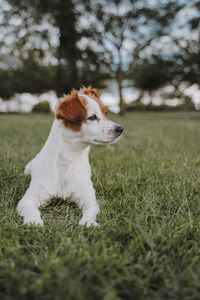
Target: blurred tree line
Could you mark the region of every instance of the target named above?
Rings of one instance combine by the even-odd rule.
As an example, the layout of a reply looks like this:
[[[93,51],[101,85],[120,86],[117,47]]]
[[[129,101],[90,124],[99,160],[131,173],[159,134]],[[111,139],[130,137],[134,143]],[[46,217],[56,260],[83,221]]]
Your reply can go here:
[[[16,93],[29,92],[35,94],[51,90],[55,90],[58,96],[68,92],[73,88],[78,88],[82,85],[91,85],[100,89],[105,88],[110,80],[114,80],[117,84],[120,103],[120,110],[122,114],[124,110],[123,87],[135,87],[141,91],[137,101],[141,100],[145,91],[151,93],[163,86],[171,83],[175,88],[175,93],[179,92],[179,86],[183,81],[191,84],[200,82],[200,33],[199,28],[200,0],[168,0],[164,1],[118,0],[109,1],[97,0],[3,0],[0,5],[0,24],[1,28],[0,43],[0,97],[6,100]]]

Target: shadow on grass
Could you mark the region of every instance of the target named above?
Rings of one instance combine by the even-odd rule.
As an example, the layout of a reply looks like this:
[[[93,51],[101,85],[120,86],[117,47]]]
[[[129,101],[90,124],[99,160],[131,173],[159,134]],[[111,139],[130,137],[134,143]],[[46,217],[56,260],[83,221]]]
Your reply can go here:
[[[78,208],[77,207],[77,205],[76,204],[72,202],[67,199],[68,200],[65,200],[61,198],[55,197],[57,198],[54,198],[47,203],[44,207],[47,208],[52,208],[60,206],[68,206],[72,209]]]

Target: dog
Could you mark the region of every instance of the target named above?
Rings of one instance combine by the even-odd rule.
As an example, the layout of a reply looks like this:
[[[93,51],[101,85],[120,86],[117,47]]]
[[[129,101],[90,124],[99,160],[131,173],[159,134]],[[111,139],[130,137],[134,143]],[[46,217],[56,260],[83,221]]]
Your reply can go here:
[[[31,180],[30,185],[23,197],[18,204],[17,209],[25,224],[30,225],[44,225],[40,215],[39,206],[48,202],[55,197],[59,197],[65,199],[69,199],[77,204],[82,210],[82,217],[79,222],[79,224],[87,227],[100,225],[96,221],[96,217],[99,212],[99,206],[96,200],[95,191],[91,179],[91,169],[88,156],[90,148],[90,144],[111,144],[117,141],[121,137],[123,130],[121,126],[107,119],[106,114],[106,108],[100,100],[98,92],[95,89],[83,87],[80,91],[73,90],[69,95],[65,95],[60,101],[56,109],[54,121],[49,135],[41,151],[25,166],[25,174],[31,174]]]

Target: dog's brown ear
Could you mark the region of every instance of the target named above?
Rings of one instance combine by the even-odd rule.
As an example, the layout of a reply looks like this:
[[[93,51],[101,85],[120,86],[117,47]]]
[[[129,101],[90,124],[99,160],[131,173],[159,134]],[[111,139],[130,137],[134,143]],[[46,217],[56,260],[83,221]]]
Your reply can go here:
[[[87,113],[86,109],[86,105],[83,100],[82,97],[79,97],[78,92],[74,90],[72,93],[61,100],[56,110],[56,118],[59,119],[63,119],[67,121],[69,121],[73,123],[81,123],[86,117]]]

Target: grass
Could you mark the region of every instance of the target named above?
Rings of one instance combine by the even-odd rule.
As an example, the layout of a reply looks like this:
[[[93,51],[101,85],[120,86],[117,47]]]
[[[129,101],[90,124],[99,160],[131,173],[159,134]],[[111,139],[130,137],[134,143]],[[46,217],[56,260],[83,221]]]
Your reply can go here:
[[[84,300],[151,299],[155,300],[162,299],[200,299],[200,114],[171,113],[136,113],[127,115],[123,118],[116,116],[112,118],[125,127],[123,138],[116,144],[107,147],[101,146],[92,147],[90,158],[93,172],[93,180],[101,210],[98,220],[100,227],[87,229],[77,226],[82,213],[76,206],[57,199],[45,207],[41,207],[42,217],[45,223],[44,228],[22,226],[22,221],[16,212],[16,206],[28,186],[30,178],[23,174],[25,164],[39,151],[47,137],[53,117],[36,115],[0,115],[0,122],[0,290],[0,300],[19,299],[37,299],[47,300],[51,299]]]

